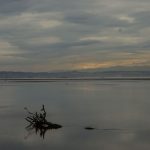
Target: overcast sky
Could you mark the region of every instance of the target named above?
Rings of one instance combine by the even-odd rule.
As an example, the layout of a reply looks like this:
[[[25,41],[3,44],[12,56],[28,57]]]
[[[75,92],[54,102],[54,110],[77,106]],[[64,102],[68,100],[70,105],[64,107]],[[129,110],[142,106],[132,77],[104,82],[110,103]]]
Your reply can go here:
[[[87,69],[98,68],[127,67],[150,67],[150,0],[0,0],[0,70],[21,71],[42,71],[65,70]]]

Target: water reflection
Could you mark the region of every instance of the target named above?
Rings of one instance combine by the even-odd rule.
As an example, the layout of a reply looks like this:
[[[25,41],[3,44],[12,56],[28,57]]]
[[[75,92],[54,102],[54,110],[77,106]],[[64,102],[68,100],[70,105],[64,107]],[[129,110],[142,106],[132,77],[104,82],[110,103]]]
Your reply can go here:
[[[44,127],[42,127],[34,126],[30,124],[30,125],[27,126],[26,129],[28,131],[28,135],[24,138],[26,139],[31,135],[34,133],[36,133],[36,135],[38,135],[42,138],[44,139],[45,137],[45,133],[50,130],[54,130],[52,128]]]

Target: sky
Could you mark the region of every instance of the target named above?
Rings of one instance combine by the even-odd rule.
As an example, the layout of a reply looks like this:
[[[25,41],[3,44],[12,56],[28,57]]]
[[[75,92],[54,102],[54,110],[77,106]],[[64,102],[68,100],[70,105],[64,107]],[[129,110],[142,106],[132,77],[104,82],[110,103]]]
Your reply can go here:
[[[118,67],[121,68],[150,68],[150,0],[0,0],[0,71],[47,71],[70,70],[95,69],[106,69]]]

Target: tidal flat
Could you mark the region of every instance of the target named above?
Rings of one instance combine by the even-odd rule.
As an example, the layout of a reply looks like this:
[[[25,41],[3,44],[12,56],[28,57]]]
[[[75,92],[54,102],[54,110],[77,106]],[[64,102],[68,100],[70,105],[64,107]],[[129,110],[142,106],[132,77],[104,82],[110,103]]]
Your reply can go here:
[[[55,82],[12,82],[0,81],[0,121],[1,119],[0,128],[0,149],[5,150],[19,150],[17,149],[26,150],[34,150],[32,149],[40,150],[42,149],[47,150],[51,149],[56,150],[112,150],[149,150],[150,148],[150,80],[90,80],[80,81],[63,80]],[[47,115],[46,116],[48,121],[62,125],[62,128],[57,129],[51,129],[44,131],[44,138],[40,136],[40,131],[38,131],[34,128],[30,130],[26,128],[29,124],[25,119],[27,113],[23,108],[27,108],[32,112],[40,111],[43,104],[44,104]]]

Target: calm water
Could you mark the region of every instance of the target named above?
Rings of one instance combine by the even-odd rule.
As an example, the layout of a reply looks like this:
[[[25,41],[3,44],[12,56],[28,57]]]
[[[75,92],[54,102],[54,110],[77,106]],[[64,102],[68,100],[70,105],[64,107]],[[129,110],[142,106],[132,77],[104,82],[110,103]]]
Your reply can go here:
[[[18,83],[0,82],[0,121],[1,119],[0,128],[0,150],[19,150],[17,149],[26,150],[42,150],[40,149],[49,150],[49,149],[56,150],[123,150],[150,150],[150,81],[87,81],[83,82],[63,81],[64,82],[24,83]],[[38,133],[36,135],[35,130],[28,131],[25,129],[28,124],[28,122],[24,119],[27,114],[23,107],[27,107],[33,112],[41,109],[42,104],[44,104],[47,111],[47,115],[49,121],[63,125],[63,128],[56,130],[48,130],[43,140]],[[95,128],[95,130],[84,130],[87,125]]]

